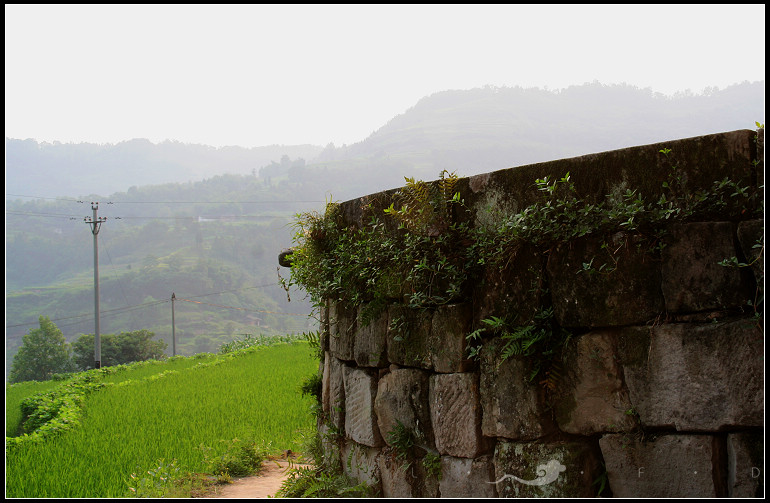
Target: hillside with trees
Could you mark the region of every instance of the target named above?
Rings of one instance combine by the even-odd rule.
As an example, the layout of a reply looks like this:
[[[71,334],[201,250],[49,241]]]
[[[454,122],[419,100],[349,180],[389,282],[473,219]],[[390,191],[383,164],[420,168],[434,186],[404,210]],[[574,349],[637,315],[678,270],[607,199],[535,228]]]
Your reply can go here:
[[[764,85],[763,81],[736,85],[695,95],[664,96],[628,85],[583,84],[558,91],[494,87],[440,92],[426,97],[357,144],[346,146],[276,146],[248,149],[237,147],[222,148],[167,142],[157,145],[137,139],[111,145],[44,143],[6,138],[6,369],[26,333],[37,328],[40,315],[52,320],[70,343],[93,331],[93,237],[83,218],[92,215],[91,202],[99,202],[99,215],[107,218],[100,231],[101,333],[110,334],[148,330],[171,348],[172,292],[176,297],[174,304],[178,354],[210,351],[243,334],[280,334],[302,332],[316,326],[302,292],[291,292],[291,303],[279,282],[277,254],[292,243],[294,215],[304,211],[322,211],[327,200],[341,201],[404,185],[404,177],[429,180],[445,169],[466,176],[527,164],[686,137],[754,127],[755,122],[764,123]]]
[[[100,201],[98,214],[107,218],[98,233],[100,272],[100,331],[102,335],[149,330],[165,343],[166,354],[171,355],[172,313],[171,294],[175,294],[174,310],[177,355],[215,351],[220,345],[247,334],[279,335],[309,331],[316,323],[307,317],[311,310],[301,291],[291,293],[291,303],[279,280],[277,255],[292,243],[292,217],[296,212],[321,208],[325,200],[310,200],[310,190],[302,184],[289,182],[288,176],[272,177],[271,183],[254,175],[223,175],[195,183],[148,186],[114,194]],[[71,344],[83,334],[94,334],[93,237],[83,218],[92,215],[90,201],[71,199],[6,200],[6,369],[26,333],[37,326],[39,316],[52,319]]]

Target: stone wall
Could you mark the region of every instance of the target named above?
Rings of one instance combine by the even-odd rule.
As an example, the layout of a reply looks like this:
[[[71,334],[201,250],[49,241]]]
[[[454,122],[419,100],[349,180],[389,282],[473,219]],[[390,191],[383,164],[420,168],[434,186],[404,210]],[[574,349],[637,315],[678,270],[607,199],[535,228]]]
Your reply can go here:
[[[764,331],[750,304],[764,283],[762,260],[749,269],[719,266],[720,260],[735,256],[750,261],[759,251],[751,247],[764,232],[764,220],[721,220],[717,218],[671,224],[662,253],[656,261],[633,246],[633,235],[614,235],[621,259],[612,274],[578,274],[583,264],[607,243],[590,236],[559,245],[546,254],[526,249],[511,257],[506,268],[489,270],[467,297],[429,311],[412,311],[395,301],[368,324],[361,323],[360,312],[329,301],[323,315],[322,416],[319,422],[327,458],[356,479],[378,487],[384,497],[589,497],[598,495],[621,497],[751,497],[764,495]],[[580,192],[588,199],[632,187],[651,198],[657,194],[672,162],[681,168],[691,189],[706,188],[725,177],[756,187],[763,185],[764,131],[741,130],[513,168],[460,180],[459,189],[472,213],[467,218],[475,225],[493,225],[499,210],[514,212],[533,202],[532,180],[548,175],[560,177],[569,172]],[[467,336],[486,316],[525,311],[533,302],[530,284],[533,267],[546,273],[556,323],[572,334],[555,387],[529,381],[526,358],[500,358],[499,339],[487,338],[477,359],[469,358]],[[389,206],[394,190],[342,203],[345,225],[360,226],[370,212]],[[408,453],[394,434],[400,428],[412,434]],[[407,333],[392,331],[391,320],[408,318]],[[671,148],[670,159],[663,160],[659,150]]]

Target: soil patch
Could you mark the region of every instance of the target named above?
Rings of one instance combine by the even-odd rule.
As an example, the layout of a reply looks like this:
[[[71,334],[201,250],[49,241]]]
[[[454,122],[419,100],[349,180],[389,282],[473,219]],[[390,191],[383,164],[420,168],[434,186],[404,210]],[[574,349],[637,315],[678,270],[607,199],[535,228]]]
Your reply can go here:
[[[273,497],[280,488],[283,482],[288,476],[288,472],[290,465],[289,461],[277,460],[268,460],[263,463],[263,467],[258,475],[234,479],[231,484],[218,485],[213,487],[212,492],[202,497],[211,498],[264,498]],[[294,466],[309,466],[294,463]]]

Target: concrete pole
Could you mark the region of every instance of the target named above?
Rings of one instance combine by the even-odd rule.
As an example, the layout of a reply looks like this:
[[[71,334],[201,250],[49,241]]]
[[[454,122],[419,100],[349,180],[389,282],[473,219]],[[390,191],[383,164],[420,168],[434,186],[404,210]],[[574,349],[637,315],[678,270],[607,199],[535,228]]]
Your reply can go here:
[[[172,356],[176,356],[176,348],[175,327],[175,314],[174,310],[175,298],[175,294],[176,293],[172,292],[171,300],[172,308]]]
[[[98,212],[98,202],[92,202],[93,217],[90,220],[87,216],[84,220],[91,225],[93,237],[94,261],[94,295],[95,317],[95,330],[94,353],[94,368],[101,368],[101,350],[100,327],[100,306],[98,256],[98,242],[97,237],[101,224],[107,218],[99,218],[97,214]]]

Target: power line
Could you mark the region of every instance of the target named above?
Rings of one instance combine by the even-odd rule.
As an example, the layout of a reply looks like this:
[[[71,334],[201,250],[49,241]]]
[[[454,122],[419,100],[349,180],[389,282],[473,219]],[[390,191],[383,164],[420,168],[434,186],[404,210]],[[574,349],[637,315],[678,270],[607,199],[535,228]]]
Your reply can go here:
[[[48,213],[44,213],[24,212],[12,210],[6,210],[6,215],[11,214],[18,215],[33,216],[37,216],[56,217],[61,218],[66,217],[70,219],[75,219],[79,220],[83,218],[80,216],[66,214]]]
[[[172,217],[150,216],[124,216],[110,217],[110,219],[115,220],[143,219],[158,220],[166,219],[167,220],[181,220],[194,221],[202,219],[204,220],[227,220],[250,219],[289,219],[294,217],[287,215],[228,215],[208,216],[200,215],[198,216],[176,216]],[[82,217],[75,215],[48,213],[23,212],[12,210],[7,210],[5,215],[17,215],[43,217],[68,218],[72,220],[80,220]]]
[[[138,305],[124,307],[101,311],[101,314],[118,314],[123,311],[126,311],[153,306],[168,302],[170,300],[160,300]],[[90,313],[82,314],[59,318],[49,320],[52,321],[60,321],[69,320],[77,318],[84,318],[89,317],[81,322],[89,321],[94,315]],[[6,328],[15,328],[25,326],[33,325],[39,322],[30,322],[28,323],[24,323],[12,325],[6,325]]]
[[[210,293],[193,296],[190,296],[190,298],[197,298],[226,293],[230,293],[232,292],[251,289],[262,288],[266,287],[279,285],[279,283],[275,282],[267,284],[241,288]]]
[[[285,219],[292,218],[292,216],[284,215],[225,215],[211,216],[200,215],[196,216],[174,217],[142,216],[137,216],[113,217],[111,218],[116,220],[127,219],[160,219],[183,220],[223,220],[252,219]]]
[[[84,201],[73,199],[58,197],[54,197],[34,196],[26,195],[10,194],[6,193],[5,196],[19,197],[23,197],[39,199],[47,199],[65,201],[69,201],[81,203],[84,203]]]
[[[318,200],[298,201],[284,200],[264,200],[262,201],[112,201],[111,204],[274,204],[272,203],[281,204],[294,204],[299,203],[303,204],[312,203],[322,203],[326,201]]]
[[[134,311],[145,308],[159,305],[170,301],[167,300],[162,300],[152,303],[148,303],[144,305],[124,307],[105,311],[101,311],[100,316],[103,318]],[[64,328],[82,324],[93,320],[94,316],[90,314],[80,315],[86,317],[85,319],[74,323],[70,323],[63,325],[56,325],[60,328]]]
[[[199,304],[208,305],[223,308],[255,312],[259,312],[263,313],[283,315],[290,316],[308,316],[307,314],[291,313],[284,313],[262,310],[249,309],[245,308],[230,306],[221,305],[186,299],[180,298],[176,298],[176,300],[179,300]]]
[[[326,201],[318,200],[263,200],[259,201],[111,201],[103,202],[103,204],[270,204],[274,203],[283,204],[290,204],[299,203],[303,204],[312,203],[323,203]],[[24,197],[38,199],[44,199],[75,202],[85,204],[84,200],[55,197],[36,196],[26,195],[10,194],[6,193],[5,196],[20,197]]]

